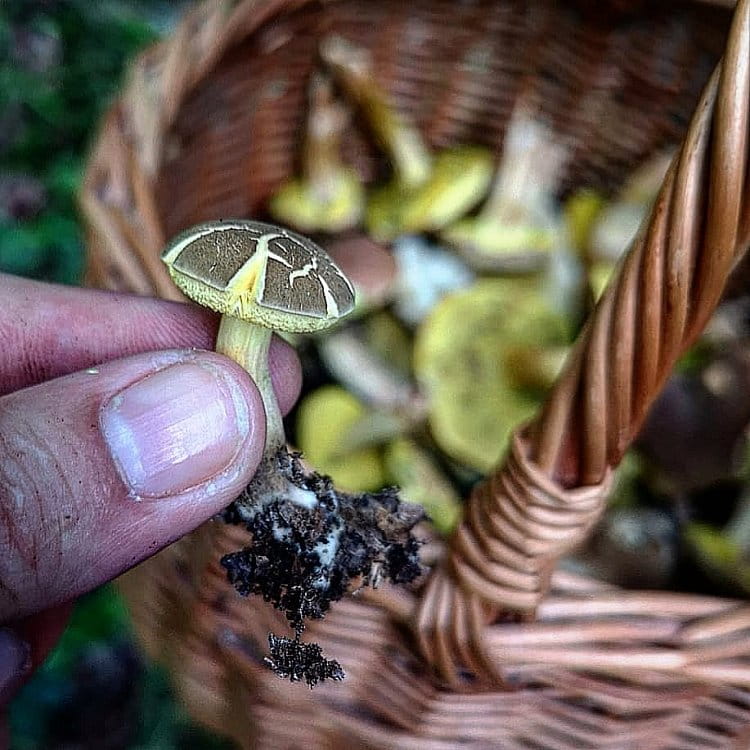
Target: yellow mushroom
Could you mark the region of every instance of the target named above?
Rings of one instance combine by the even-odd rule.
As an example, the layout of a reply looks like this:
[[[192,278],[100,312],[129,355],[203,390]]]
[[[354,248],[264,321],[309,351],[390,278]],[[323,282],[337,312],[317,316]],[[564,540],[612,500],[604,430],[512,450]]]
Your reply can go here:
[[[450,457],[480,472],[489,472],[503,453],[511,429],[531,416],[538,406],[538,394],[517,386],[517,377],[509,368],[513,361],[505,354],[517,346],[544,347],[563,344],[567,337],[565,322],[552,310],[536,284],[512,279],[494,278],[480,280],[467,289],[451,294],[439,302],[417,331],[414,349],[415,376],[428,403],[430,429],[437,444]]]
[[[389,157],[394,173],[393,178],[388,184],[373,191],[367,204],[366,225],[371,235],[379,241],[386,242],[405,232],[434,231],[454,221],[476,205],[485,195],[491,181],[493,162],[491,153],[486,149],[474,146],[461,146],[443,151],[432,157],[420,133],[409,120],[389,105],[386,96],[373,77],[371,61],[367,51],[338,36],[328,36],[321,44],[321,57],[346,92],[362,111],[377,141]]]
[[[349,448],[349,442],[346,438],[347,430],[368,412],[364,404],[341,387],[332,385],[322,387],[307,395],[300,404],[297,417],[296,430],[298,446],[310,464],[317,470],[330,476],[339,488],[349,491],[366,491],[380,489],[385,483],[382,459],[378,450],[373,448]]]
[[[267,424],[265,457],[267,461],[285,442],[282,419],[272,386],[268,364],[268,349],[273,330],[294,333],[319,331],[333,325],[354,308],[354,292],[350,281],[323,250],[307,238],[282,228],[254,221],[237,220],[208,223],[191,228],[179,236],[164,250],[162,257],[174,282],[187,297],[202,305],[222,314],[216,346],[216,350],[235,360],[251,374],[263,398]]]
[[[505,137],[503,154],[490,195],[477,216],[463,219],[445,228],[440,235],[443,240],[457,249],[475,269],[488,272],[528,272],[542,267],[555,247],[559,230],[559,219],[554,204],[554,195],[566,152],[547,127],[532,116],[525,107],[519,106],[512,117]]]
[[[283,185],[270,200],[269,209],[274,218],[305,232],[321,231],[335,233],[352,228],[360,222],[364,206],[364,190],[360,179],[355,170],[341,163],[340,140],[349,120],[348,111],[341,102],[335,101],[330,80],[322,74],[317,73],[312,76],[309,95],[310,107],[302,155],[302,177],[293,179]]]

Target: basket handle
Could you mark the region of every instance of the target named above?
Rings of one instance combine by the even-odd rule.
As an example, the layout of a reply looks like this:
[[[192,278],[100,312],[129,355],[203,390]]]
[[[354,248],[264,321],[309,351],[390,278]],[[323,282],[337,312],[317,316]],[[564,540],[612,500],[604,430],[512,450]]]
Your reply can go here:
[[[462,523],[451,539],[447,555],[428,581],[416,610],[414,626],[423,655],[449,683],[456,685],[467,668],[483,679],[502,680],[480,645],[485,627],[500,620],[531,618],[548,589],[550,576],[558,558],[583,538],[604,509],[612,473],[634,437],[678,358],[698,337],[719,301],[726,280],[750,241],[750,203],[746,178],[750,113],[750,0],[742,0],[736,8],[725,53],[705,89],[680,150],[666,176],[648,222],[639,233],[572,350],[564,369],[538,418],[515,434],[509,454],[499,469],[471,493]]]

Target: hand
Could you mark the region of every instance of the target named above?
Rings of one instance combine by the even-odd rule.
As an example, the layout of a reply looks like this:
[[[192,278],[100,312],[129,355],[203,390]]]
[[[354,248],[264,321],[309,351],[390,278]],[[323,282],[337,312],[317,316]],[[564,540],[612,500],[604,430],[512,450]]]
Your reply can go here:
[[[252,477],[262,453],[266,433],[261,397],[247,373],[227,358],[205,350],[213,347],[218,320],[207,312],[187,305],[95,291],[58,287],[0,275],[0,587],[0,668],[0,710],[28,673],[40,662],[63,628],[72,599],[114,577],[198,526],[232,501]],[[299,364],[290,346],[274,339],[270,352],[272,380],[282,411],[286,413],[298,395],[301,379]]]

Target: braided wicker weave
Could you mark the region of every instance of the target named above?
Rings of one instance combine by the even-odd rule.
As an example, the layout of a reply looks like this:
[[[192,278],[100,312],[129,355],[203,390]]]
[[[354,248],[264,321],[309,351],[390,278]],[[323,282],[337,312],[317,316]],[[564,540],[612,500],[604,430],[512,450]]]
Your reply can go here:
[[[279,615],[261,603],[235,596],[217,562],[222,554],[244,545],[242,530],[211,522],[130,573],[124,580],[137,628],[148,650],[168,666],[182,698],[197,718],[247,748],[671,748],[744,748],[750,746],[750,606],[733,601],[675,594],[628,592],[553,571],[557,558],[583,537],[602,510],[612,474],[679,355],[695,340],[721,296],[725,281],[750,240],[747,164],[750,111],[750,1],[739,2],[729,33],[730,12],[713,4],[607,2],[395,0],[210,0],[189,14],[170,39],[137,59],[123,94],[110,111],[90,159],[82,201],[90,248],[89,280],[92,284],[167,297],[177,296],[157,256],[166,237],[199,220],[255,214],[275,188],[295,170],[295,148],[305,111],[305,89],[321,35],[336,31],[372,50],[377,76],[397,106],[412,115],[432,146],[471,141],[499,149],[518,91],[535,91],[544,116],[568,146],[562,192],[585,184],[607,190],[622,180],[628,169],[664,146],[684,140],[649,219],[588,324],[540,416],[516,436],[506,462],[468,498],[464,522],[445,548],[428,547],[432,570],[418,594],[382,588],[339,603],[325,620],[310,625],[310,637],[343,663],[348,679],[310,691],[279,681],[261,662],[268,632],[282,627]],[[365,181],[373,178],[381,165],[360,128],[351,128],[345,146]]]

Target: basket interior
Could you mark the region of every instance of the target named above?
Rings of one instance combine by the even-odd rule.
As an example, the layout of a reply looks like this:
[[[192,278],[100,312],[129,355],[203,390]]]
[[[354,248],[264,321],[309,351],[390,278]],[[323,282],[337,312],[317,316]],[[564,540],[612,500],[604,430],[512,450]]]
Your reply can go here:
[[[262,215],[266,199],[296,168],[306,109],[306,91],[310,73],[318,66],[317,42],[328,33],[337,33],[371,50],[376,78],[387,91],[393,105],[413,118],[432,147],[463,143],[483,144],[500,153],[507,122],[520,95],[534,102],[540,118],[552,126],[566,148],[567,157],[559,188],[561,196],[582,185],[609,192],[636,166],[660,148],[679,142],[701,90],[723,49],[730,16],[726,10],[689,3],[639,4],[637,11],[618,9],[612,4],[557,3],[546,0],[417,0],[406,4],[398,0],[340,0],[336,2],[292,3],[229,51],[185,99],[167,136],[158,182],[157,199],[166,237],[196,222],[221,217]],[[344,150],[365,181],[375,180],[386,166],[372,147],[365,127],[357,123],[348,132]]]

